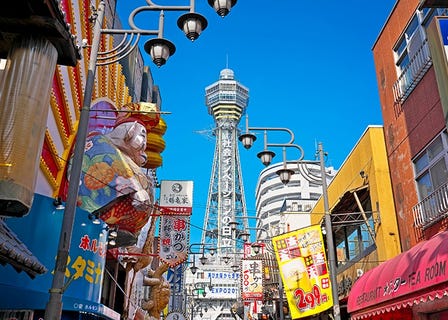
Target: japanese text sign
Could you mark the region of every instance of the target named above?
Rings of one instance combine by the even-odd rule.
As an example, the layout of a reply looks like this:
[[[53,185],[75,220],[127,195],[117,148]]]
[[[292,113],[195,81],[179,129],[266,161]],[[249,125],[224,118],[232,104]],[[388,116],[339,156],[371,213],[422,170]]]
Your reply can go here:
[[[275,237],[272,240],[280,272],[292,317],[295,319],[317,314],[331,307],[333,303],[332,299],[331,288],[320,225],[317,225],[304,228]]]
[[[160,200],[159,204],[160,210],[163,215],[173,214],[174,215],[191,215],[192,211],[193,193],[193,181],[170,181],[166,180],[161,182]]]
[[[242,259],[242,272],[241,276],[242,292],[241,291],[243,300],[261,300],[263,297],[263,261],[260,259]]]
[[[190,216],[162,215],[160,219],[160,231],[159,254],[160,259],[173,267],[185,261],[187,257],[187,251],[189,239]]]

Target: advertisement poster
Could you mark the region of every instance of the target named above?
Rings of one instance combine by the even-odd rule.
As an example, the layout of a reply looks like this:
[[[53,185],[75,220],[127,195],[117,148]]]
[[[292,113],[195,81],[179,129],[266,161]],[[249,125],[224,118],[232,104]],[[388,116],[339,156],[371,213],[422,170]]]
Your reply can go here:
[[[293,319],[307,317],[321,312],[328,309],[333,305],[330,281],[320,225],[315,225],[281,235],[273,238],[272,241],[291,314]]]
[[[263,300],[263,260],[259,259],[242,259],[242,269],[241,278],[242,290],[241,292],[243,300]]]

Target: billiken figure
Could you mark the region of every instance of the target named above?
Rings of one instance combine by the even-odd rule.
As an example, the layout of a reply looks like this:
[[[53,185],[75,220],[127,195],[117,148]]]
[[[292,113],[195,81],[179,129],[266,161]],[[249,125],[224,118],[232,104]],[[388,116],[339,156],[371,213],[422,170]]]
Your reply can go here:
[[[153,182],[149,176],[145,174],[142,167],[147,159],[146,153],[147,133],[158,124],[160,118],[157,106],[151,103],[140,102],[126,104],[118,111],[115,124],[112,130],[108,133],[91,132],[88,136],[86,142],[78,198],[78,206],[100,218],[111,227],[117,227],[118,231],[117,246],[128,246],[136,243],[138,235],[143,226],[147,223],[153,212],[154,204],[154,187]],[[67,171],[69,176],[70,166]]]

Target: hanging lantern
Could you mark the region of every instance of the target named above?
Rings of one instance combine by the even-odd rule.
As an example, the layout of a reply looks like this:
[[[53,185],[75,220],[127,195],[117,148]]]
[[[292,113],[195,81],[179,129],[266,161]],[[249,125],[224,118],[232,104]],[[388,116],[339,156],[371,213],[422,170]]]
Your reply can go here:
[[[37,176],[45,133],[50,102],[50,91],[58,56],[57,50],[48,40],[39,38],[23,37],[12,46],[7,58],[7,64],[3,81],[0,85],[0,105],[2,112],[0,119],[0,207],[2,215],[20,217],[28,213],[33,201]]]
[[[160,153],[164,151],[165,147],[165,141],[162,136],[165,134],[167,127],[166,122],[160,117],[158,124],[154,127],[147,134],[147,147],[145,151],[147,157],[147,161],[143,167],[149,169],[155,169],[161,166],[163,161]]]

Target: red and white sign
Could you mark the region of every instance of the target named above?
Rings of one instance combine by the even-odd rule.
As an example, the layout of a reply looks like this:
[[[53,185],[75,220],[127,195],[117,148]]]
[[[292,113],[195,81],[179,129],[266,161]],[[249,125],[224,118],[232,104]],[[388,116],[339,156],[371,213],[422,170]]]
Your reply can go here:
[[[242,296],[243,300],[257,300],[263,298],[263,259],[242,259],[242,274],[241,272]]]
[[[193,193],[193,181],[178,181],[166,180],[161,182],[161,187],[159,203],[160,210],[162,215],[191,215],[192,211]]]

